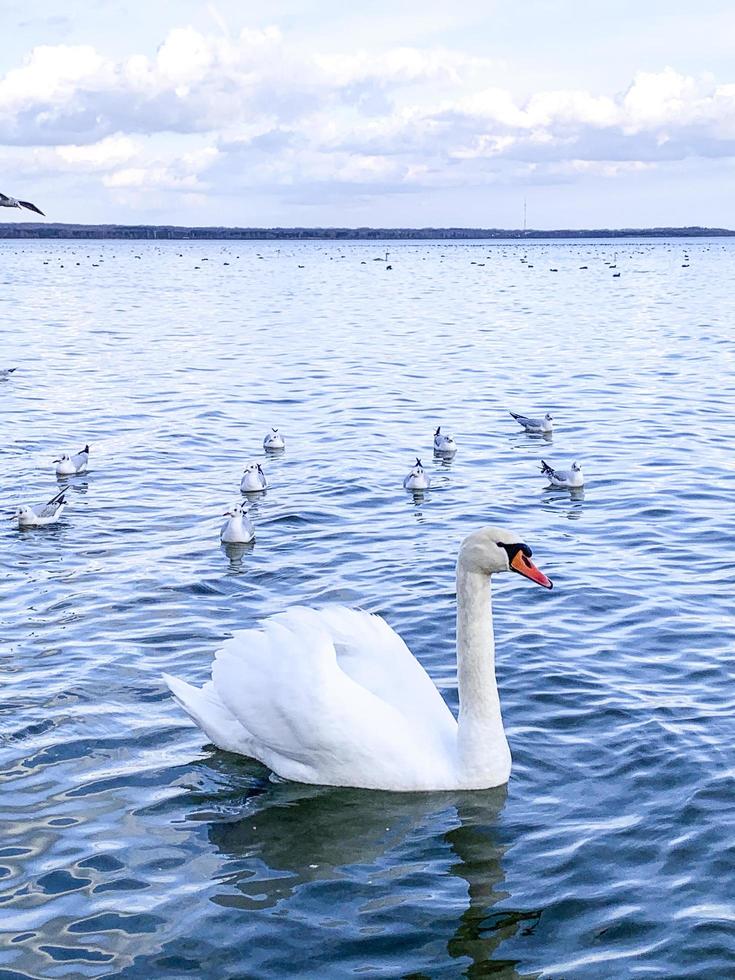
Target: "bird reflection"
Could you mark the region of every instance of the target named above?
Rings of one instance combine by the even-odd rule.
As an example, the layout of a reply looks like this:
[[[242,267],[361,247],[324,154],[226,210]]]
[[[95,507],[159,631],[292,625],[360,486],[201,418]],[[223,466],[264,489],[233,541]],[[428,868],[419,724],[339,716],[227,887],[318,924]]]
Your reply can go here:
[[[543,491],[543,505],[552,511],[565,513],[567,519],[574,520],[581,519],[585,497],[585,492],[583,487],[567,489],[563,488],[546,487]]]
[[[250,509],[249,511],[252,516],[256,516],[259,509],[259,505],[266,496],[267,498],[268,490],[264,489],[265,490],[253,491],[240,491],[244,501],[248,504]]]
[[[364,895],[364,882],[396,891],[391,899],[400,910],[400,878],[412,876],[429,859],[442,867],[441,889],[454,894],[449,874],[466,886],[467,908],[457,917],[453,899],[442,905],[440,898],[426,899],[426,930],[445,937],[447,955],[452,959],[467,958],[469,977],[504,968],[504,976],[517,977],[512,961],[495,959],[497,947],[517,932],[520,924],[535,913],[492,909],[507,894],[502,890],[504,845],[498,841],[495,828],[506,798],[506,787],[481,792],[431,793],[392,793],[343,788],[308,786],[280,781],[266,786],[251,786],[245,799],[237,798],[237,817],[224,811],[218,820],[201,797],[206,813],[191,818],[208,820],[209,840],[224,859],[219,879],[224,888],[212,900],[226,907],[247,910],[278,910],[310,882],[355,882],[356,896]],[[384,895],[360,903],[360,915],[369,918],[374,910],[382,908]]]
[[[433,456],[434,462],[436,466],[447,470],[451,469],[456,457],[456,453],[449,454],[438,452],[435,449]]]
[[[424,490],[409,490],[409,497],[412,501],[415,507],[419,507],[427,500],[426,495]]]
[[[230,561],[230,569],[237,570],[242,566],[244,557],[252,552],[255,546],[255,540],[245,543],[223,543],[222,548]]]
[[[89,481],[86,477],[74,476],[56,476],[56,482],[61,487],[65,487],[71,492],[84,495],[88,493],[89,487]]]

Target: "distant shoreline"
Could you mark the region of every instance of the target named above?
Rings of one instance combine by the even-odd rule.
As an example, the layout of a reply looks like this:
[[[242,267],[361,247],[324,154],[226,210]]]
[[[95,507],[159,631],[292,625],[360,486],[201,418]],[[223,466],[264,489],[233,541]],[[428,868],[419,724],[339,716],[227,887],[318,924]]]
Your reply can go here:
[[[163,225],[99,225],[44,223],[0,223],[0,239],[55,239],[80,240],[103,239],[154,240],[289,240],[389,241],[394,240],[526,240],[553,239],[582,240],[586,239],[735,237],[735,231],[721,228],[692,227],[561,230],[526,230],[474,228],[300,228],[186,227]]]

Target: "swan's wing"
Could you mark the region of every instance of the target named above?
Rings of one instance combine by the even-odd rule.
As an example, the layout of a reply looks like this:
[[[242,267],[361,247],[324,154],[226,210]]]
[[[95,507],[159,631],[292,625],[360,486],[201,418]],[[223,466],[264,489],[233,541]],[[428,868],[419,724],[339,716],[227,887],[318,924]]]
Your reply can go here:
[[[208,681],[202,688],[197,688],[180,679],[164,674],[163,678],[177,701],[214,744],[224,750],[250,756],[254,754],[255,745],[252,735],[246,731],[237,719],[224,705],[215,690],[212,681]]]
[[[401,637],[378,615],[335,605],[318,610],[301,607],[294,607],[273,619],[288,626],[298,635],[306,624],[313,629],[323,628],[330,637],[335,649],[338,667],[354,681],[397,710],[417,727],[450,725],[453,731],[454,720],[445,702],[423,667],[410,651]]]
[[[212,685],[219,701],[254,739],[252,754],[284,777],[307,782],[384,787],[403,785],[407,771],[418,784],[436,785],[437,769],[448,764],[456,728],[453,717],[434,687],[435,698],[426,693],[424,681],[433,686],[418,664],[411,677],[417,689],[424,689],[423,697],[406,687],[411,679],[405,657],[413,659],[396,644],[397,656],[393,660],[374,640],[386,640],[385,630],[398,639],[382,621],[374,625],[366,614],[353,614],[365,618],[360,648],[354,636],[355,620],[346,625],[345,610],[316,613],[310,610],[296,609],[268,621],[262,630],[242,631],[226,642],[217,655],[212,671]],[[401,710],[399,691],[405,691],[407,712]],[[362,660],[369,650],[374,659],[372,669]],[[394,672],[381,679],[380,674],[394,666]]]

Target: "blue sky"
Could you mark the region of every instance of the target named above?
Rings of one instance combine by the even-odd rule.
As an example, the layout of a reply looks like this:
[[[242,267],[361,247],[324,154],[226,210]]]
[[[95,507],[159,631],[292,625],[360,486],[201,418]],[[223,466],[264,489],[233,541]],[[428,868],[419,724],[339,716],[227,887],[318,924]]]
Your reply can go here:
[[[519,227],[526,199],[529,228],[705,224],[735,227],[732,173],[735,154],[735,5],[719,2],[582,3],[572,0],[455,2],[371,0],[369,4],[284,0],[269,3],[117,0],[4,0],[0,72],[0,190],[38,203],[53,221],[267,225],[470,225]],[[4,211],[2,220],[19,219],[19,213]]]

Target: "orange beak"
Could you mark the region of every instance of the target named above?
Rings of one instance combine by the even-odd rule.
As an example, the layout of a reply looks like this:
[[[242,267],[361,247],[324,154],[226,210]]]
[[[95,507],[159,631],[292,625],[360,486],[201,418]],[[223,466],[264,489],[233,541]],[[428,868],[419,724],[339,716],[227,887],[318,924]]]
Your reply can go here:
[[[548,589],[553,589],[553,584],[549,578],[535,566],[535,564],[519,549],[510,562],[510,569],[526,577]]]

